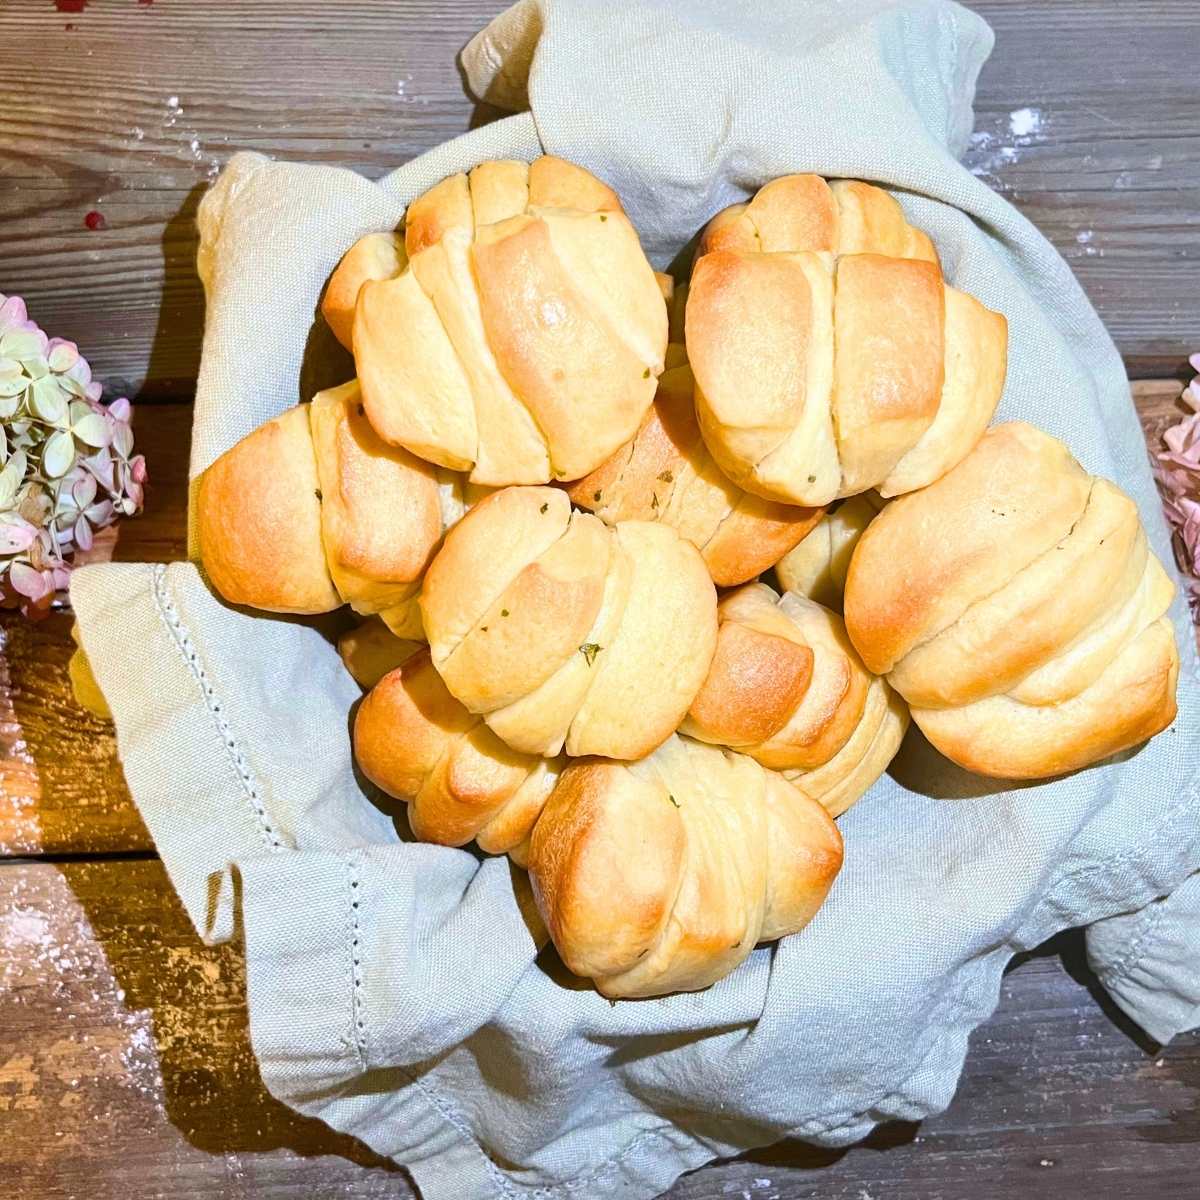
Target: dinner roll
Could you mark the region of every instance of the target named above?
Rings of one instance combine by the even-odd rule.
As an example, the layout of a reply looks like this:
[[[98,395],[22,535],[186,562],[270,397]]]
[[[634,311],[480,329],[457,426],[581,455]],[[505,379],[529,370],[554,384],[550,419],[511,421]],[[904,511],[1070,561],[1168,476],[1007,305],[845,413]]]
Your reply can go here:
[[[593,979],[599,991],[609,997],[643,997],[706,987],[732,971],[759,944],[803,929],[822,904],[843,862],[842,838],[828,814],[780,776],[766,770],[746,756],[674,736],[649,757],[629,764],[597,759],[571,763],[563,771],[533,831],[528,863],[534,896],[563,962],[576,974]]]
[[[893,502],[867,527],[854,552],[846,581],[845,618],[850,636],[869,669],[885,675],[909,703],[915,721],[938,750],[969,770],[1005,778],[1040,778],[1074,770],[1144,741],[1173,721],[1179,658],[1167,610],[1174,587],[1149,548],[1134,503],[1109,481],[1086,473],[1061,442],[1021,421],[993,427],[967,457],[934,485]]]
[[[487,485],[538,483],[584,476],[632,437],[653,398],[656,378],[663,370],[668,321],[661,288],[615,195],[585,170],[546,156],[531,164],[492,161],[442,181],[411,205],[405,219],[405,266],[392,277],[371,277],[362,267],[351,339],[368,418],[384,440]]]
[[[624,759],[646,755],[677,727],[705,677],[716,641],[716,596],[700,553],[665,525],[627,520],[611,528],[589,513],[573,512],[566,494],[557,488],[508,488],[484,498],[450,533],[428,569],[419,602],[434,663],[452,693],[515,749],[532,754],[599,754]]]
[[[797,593],[778,594],[765,584],[748,584],[724,596],[720,602],[717,647],[710,670],[681,727],[681,732],[706,742],[728,746],[785,775],[797,788],[837,817],[856,801],[881,776],[898,749],[909,721],[905,705],[883,679],[869,673],[850,643],[840,616]]]
[[[874,487],[886,498],[927,485],[955,464],[977,441],[998,403],[1005,375],[1007,332],[1005,319],[945,284],[930,239],[907,224],[895,199],[867,184],[794,174],[765,185],[750,202],[717,214],[702,237],[687,299],[686,342],[696,381],[696,402],[701,431],[716,461],[736,483],[757,495],[787,503],[818,506]]]
[[[396,668],[422,648],[422,641],[399,638],[379,616],[375,614],[341,635],[338,640],[338,651],[347,670],[359,685],[365,689],[370,689],[385,675]]]
[[[328,281],[321,303],[321,312],[338,341],[347,349],[352,349],[353,321],[358,295],[363,285],[368,281],[392,279],[400,274],[408,264],[403,233],[371,233],[360,239],[346,252]]]
[[[813,529],[824,510],[771,502],[741,489],[724,475],[707,451],[694,415],[692,372],[686,364],[663,372],[654,403],[631,442],[619,448],[606,462],[567,490],[573,502],[611,524],[627,520],[656,521],[672,528],[699,549],[717,586],[741,584],[770,568]]]
[[[383,443],[365,418],[356,381],[327,391],[259,427],[218,458],[201,476],[196,493],[198,539],[204,567],[213,585],[228,602],[279,612],[320,613],[350,602],[359,613],[379,612],[401,635],[420,636],[419,623],[412,620],[412,607],[422,574],[447,524],[462,514],[468,501],[461,479],[456,482],[403,449]]]
[[[460,847],[473,840],[487,853],[507,853],[523,864],[529,835],[558,775],[562,762],[514,752],[450,694],[431,663],[428,648],[423,647],[400,666],[383,676],[365,697],[355,716],[353,738],[355,758],[364,774],[385,793],[407,802],[410,829],[419,840]]]
[[[845,500],[821,519],[811,532],[776,564],[775,573],[782,589],[804,595],[828,608],[841,612],[847,570],[854,547],[865,528],[883,507],[883,502],[873,490]]]

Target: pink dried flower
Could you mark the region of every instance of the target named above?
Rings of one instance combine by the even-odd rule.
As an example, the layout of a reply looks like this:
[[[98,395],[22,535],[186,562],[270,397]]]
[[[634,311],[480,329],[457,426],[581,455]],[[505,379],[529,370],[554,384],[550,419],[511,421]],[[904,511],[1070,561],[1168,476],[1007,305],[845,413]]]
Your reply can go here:
[[[1158,452],[1155,473],[1163,498],[1165,512],[1173,528],[1173,541],[1177,562],[1184,575],[1189,601],[1194,615],[1200,618],[1200,376],[1183,391],[1181,399],[1193,411],[1163,433],[1164,450]],[[1194,370],[1200,372],[1200,354],[1193,354],[1189,361]]]
[[[74,342],[48,337],[29,317],[21,297],[0,295],[0,605],[19,607],[30,616],[43,616],[67,588],[73,561],[95,556],[96,532],[141,509],[147,475],[143,457],[133,455],[132,408],[125,397],[102,405],[102,389]]]

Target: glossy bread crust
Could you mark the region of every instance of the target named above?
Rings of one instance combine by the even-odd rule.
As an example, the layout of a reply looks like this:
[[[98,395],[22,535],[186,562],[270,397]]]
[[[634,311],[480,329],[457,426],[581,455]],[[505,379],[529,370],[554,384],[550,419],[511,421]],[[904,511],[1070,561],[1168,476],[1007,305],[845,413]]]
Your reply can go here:
[[[442,466],[469,472],[473,482],[494,486],[541,483],[584,476],[633,435],[653,398],[656,378],[663,370],[668,324],[661,288],[613,191],[581,168],[548,156],[531,163],[495,160],[441,181],[409,206],[404,229],[404,265],[398,273],[362,269],[368,249],[348,264],[335,295],[348,295],[356,272],[361,277],[351,339],[368,417],[383,439]]]
[[[707,672],[716,641],[716,593],[698,551],[666,526],[631,520],[607,527],[592,514],[572,511],[567,495],[557,488],[508,488],[485,498],[451,531],[427,572],[421,595],[423,622],[435,663],[453,694],[511,745],[524,753],[557,754],[564,746],[570,755],[600,754],[623,759],[646,755],[677,727]]]
[[[783,779],[747,757],[675,736],[647,759],[627,764],[591,759],[571,763],[563,772],[533,833],[528,865],[535,897],[561,958],[574,973],[592,978],[600,992],[609,997],[644,997],[706,987],[736,967],[758,943],[801,930],[820,907],[841,866],[843,850],[839,831],[824,810]]]
[[[876,487],[887,497],[927,485],[956,463],[977,441],[1001,396],[1006,362],[1007,327],[1004,318],[944,284],[936,253],[925,235],[909,226],[896,200],[869,184],[806,175],[781,177],[762,188],[750,201],[715,216],[702,236],[686,304],[686,343],[697,381],[696,399],[700,426],[712,456],[741,488],[783,503],[817,506]]]
[[[1165,615],[1175,589],[1147,544],[1134,503],[1109,481],[1088,474],[1058,440],[1020,421],[990,429],[966,458],[932,486],[893,501],[866,529],[853,553],[846,584],[845,615],[850,636],[868,666],[884,674],[910,705],[913,718],[936,748],[970,771],[1005,778],[1043,778],[1084,767],[1147,739],[1173,721],[1179,660],[1172,627]]]

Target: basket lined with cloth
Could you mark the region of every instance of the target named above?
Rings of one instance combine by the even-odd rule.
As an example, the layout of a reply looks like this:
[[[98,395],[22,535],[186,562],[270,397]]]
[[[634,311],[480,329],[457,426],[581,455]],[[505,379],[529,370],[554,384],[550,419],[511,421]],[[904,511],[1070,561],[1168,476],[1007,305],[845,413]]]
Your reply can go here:
[[[1195,1023],[1200,997],[1197,765],[1200,759],[1200,687],[1188,618],[1178,597],[1170,610],[1184,658],[1174,727],[1136,753],[1058,780],[1010,788],[959,770],[911,735],[887,776],[839,822],[849,854],[829,898],[802,936],[759,949],[707,992],[612,1004],[538,955],[541,938],[516,872],[505,859],[401,840],[392,821],[369,801],[353,769],[347,728],[359,691],[326,638],[305,623],[237,610],[218,601],[193,565],[108,564],[79,570],[71,586],[84,644],[112,710],[129,785],[197,931],[214,942],[244,932],[252,1041],[271,1093],[407,1165],[428,1200],[502,1196],[653,1196],[702,1162],[791,1135],[844,1146],[886,1118],[919,1119],[950,1102],[970,1031],[993,1009],[1008,959],[1065,926],[1088,925],[1089,953],[1111,994],[1160,1041]],[[348,171],[236,156],[201,206],[201,266],[209,307],[192,442],[194,477],[255,427],[295,406],[306,343],[326,278],[360,236],[396,228],[407,204],[444,178],[490,159],[533,159],[546,152],[583,164],[617,192],[656,269],[667,265],[714,214],[792,171],[874,181],[891,190],[911,223],[931,236],[948,281],[1009,320],[1009,375],[998,418],[1028,420],[1066,442],[1087,472],[1113,479],[1135,500],[1153,552],[1169,563],[1168,543],[1119,357],[1064,262],[1030,224],[955,161],[970,132],[973,83],[992,41],[981,19],[944,0],[789,4],[644,1],[616,10],[598,0],[527,0],[499,18],[464,54],[476,95],[532,110],[471,132],[372,183]],[[126,644],[142,648],[137,677],[128,674]]]

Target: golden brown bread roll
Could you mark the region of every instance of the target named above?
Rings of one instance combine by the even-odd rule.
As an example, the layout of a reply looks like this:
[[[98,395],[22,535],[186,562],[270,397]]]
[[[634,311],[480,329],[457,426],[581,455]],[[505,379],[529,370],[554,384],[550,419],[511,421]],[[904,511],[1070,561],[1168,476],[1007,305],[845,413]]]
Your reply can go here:
[[[653,398],[656,376],[662,372],[668,322],[660,286],[613,192],[581,168],[547,156],[528,166],[519,162],[490,162],[442,181],[410,206],[405,221],[406,266],[393,278],[367,278],[358,291],[352,343],[368,417],[384,440],[489,486],[582,477],[632,436]]]
[[[406,639],[397,636],[379,616],[375,614],[341,635],[338,640],[338,651],[348,671],[358,684],[365,689],[370,689],[385,675],[399,666],[419,650],[423,644],[420,640]]]
[[[1133,502],[1109,481],[1087,474],[1060,441],[1021,421],[992,428],[968,456],[934,485],[893,502],[870,524],[854,551],[846,583],[845,612],[849,634],[870,670],[886,673],[929,740],[948,757],[971,771],[1006,778],[1040,778],[1076,769],[1141,742],[1174,720],[1178,654],[1167,610],[1174,586],[1150,551]]]
[[[535,897],[563,962],[576,974],[592,978],[599,991],[608,997],[643,997],[706,987],[734,969],[758,943],[799,931],[820,908],[842,864],[843,850],[839,831],[825,811],[780,777],[745,756],[674,736],[649,757],[631,764],[592,759],[569,764],[563,771],[533,832],[528,864]]]
[[[509,853],[517,863],[523,863],[530,833],[555,782],[563,762],[515,752],[449,694],[424,647],[378,681],[361,703],[354,721],[354,755],[364,774],[387,794],[407,802],[410,828],[418,840],[459,847],[473,840],[487,853]]]
[[[730,587],[758,576],[804,539],[820,518],[822,510],[779,504],[744,491],[725,476],[706,449],[694,413],[692,371],[685,365],[663,372],[655,401],[631,442],[617,450],[602,466],[569,487],[568,493],[576,505],[594,512],[609,525],[626,520],[656,521],[670,527],[698,547],[716,585]]]
[[[353,322],[358,293],[367,281],[391,279],[400,274],[408,264],[403,233],[372,233],[361,238],[347,251],[330,277],[321,304],[321,312],[338,341],[347,349],[352,349]]]
[[[803,595],[835,611],[841,612],[847,570],[854,547],[865,528],[883,507],[884,503],[874,491],[848,498],[823,517],[810,533],[775,565],[775,573],[782,589]]]
[[[790,504],[820,505],[876,487],[887,497],[929,484],[967,453],[983,431],[1000,397],[1005,373],[1007,334],[1005,318],[945,284],[929,238],[909,226],[895,200],[867,184],[796,174],[767,184],[750,202],[715,216],[702,239],[687,298],[686,342],[696,381],[697,413],[708,448],[727,475],[749,491]]]
[[[869,673],[850,643],[841,618],[827,608],[794,593],[779,595],[765,584],[748,584],[722,597],[718,610],[720,624],[713,664],[679,731],[696,739],[733,748],[787,777],[799,790],[837,816],[857,801],[885,770],[898,749],[909,721],[905,705],[883,679]]]
[[[429,568],[420,594],[422,615],[434,662],[452,694],[484,719],[511,747],[530,754],[600,754],[619,759],[642,757],[676,729],[708,670],[716,638],[716,593],[698,551],[665,526],[633,521],[610,528],[590,513],[572,512],[567,495],[558,488],[507,488],[484,499],[450,532]]]
[[[419,580],[448,522],[460,516],[466,504],[461,479],[457,484],[402,448],[387,445],[374,432],[363,413],[356,382],[324,392],[258,428],[217,459],[201,476],[197,491],[197,525],[201,555],[211,583],[230,602],[278,612],[320,613],[350,602],[361,613],[381,612],[397,631],[419,636],[400,616],[410,613]]]

